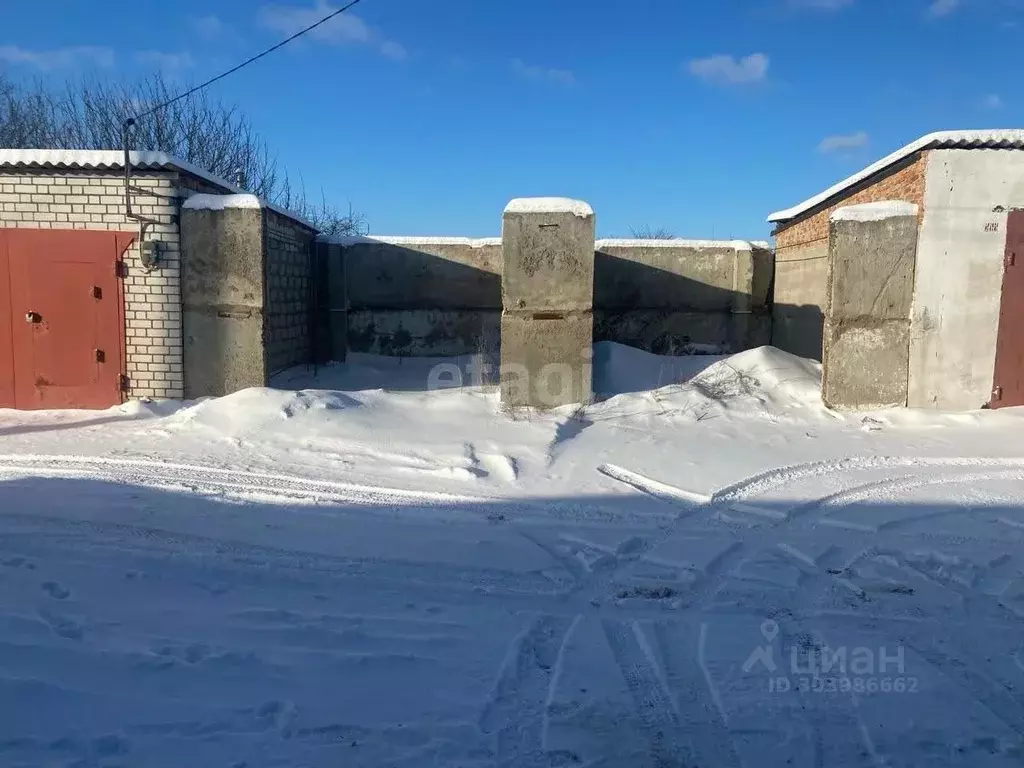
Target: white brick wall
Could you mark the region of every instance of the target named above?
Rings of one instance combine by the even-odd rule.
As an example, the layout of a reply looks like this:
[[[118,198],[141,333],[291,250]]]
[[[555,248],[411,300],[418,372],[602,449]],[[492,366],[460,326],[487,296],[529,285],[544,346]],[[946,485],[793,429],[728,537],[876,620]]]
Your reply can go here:
[[[194,179],[182,177],[177,172],[145,172],[133,176],[133,185],[151,191],[163,197],[134,194],[133,199],[135,212],[158,222],[147,229],[147,238],[161,242],[162,267],[149,273],[140,264],[137,242],[123,255],[127,271],[124,281],[127,373],[129,380],[129,397],[179,398],[183,396],[182,327],[177,197],[185,196],[200,185]],[[19,171],[16,175],[0,171],[0,227],[109,230],[138,233],[138,224],[124,217],[123,178],[115,173],[59,173]]]

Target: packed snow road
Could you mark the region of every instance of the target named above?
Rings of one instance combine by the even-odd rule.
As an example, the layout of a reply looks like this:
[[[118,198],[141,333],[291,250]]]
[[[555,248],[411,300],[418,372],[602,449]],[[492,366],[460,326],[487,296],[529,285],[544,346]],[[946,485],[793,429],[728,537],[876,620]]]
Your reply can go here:
[[[252,393],[168,412],[93,417],[0,413],[0,765],[99,766],[820,766],[1019,765],[1024,731],[1024,459],[1016,454],[1019,416],[990,414],[970,418],[881,414],[849,422],[785,401],[775,386],[750,393],[761,411],[730,395],[721,410],[676,387],[599,404],[580,415],[511,423],[486,396],[467,392],[344,395],[360,405],[331,410],[338,393]],[[433,430],[439,413],[450,433]]]
[[[1024,474],[1021,462],[850,463],[836,492],[810,503],[787,504],[785,490],[814,474],[799,467],[739,484],[701,505],[660,484],[614,504],[603,498],[570,500],[577,509],[593,504],[602,523],[539,521],[538,503],[415,498],[347,489],[341,503],[332,484],[265,484],[241,472],[226,486],[224,474],[152,467],[126,484],[97,470],[97,462],[36,458],[3,461],[0,524],[0,700],[7,702],[0,730],[0,763],[24,764],[250,765],[653,765],[827,765],[1012,764],[1018,761],[1024,702],[1022,690],[1020,545],[1024,515],[1014,496]],[[917,498],[936,484],[967,494],[971,505],[940,506]],[[300,493],[327,496],[318,500],[289,506],[288,498]],[[250,501],[230,500],[241,489]]]

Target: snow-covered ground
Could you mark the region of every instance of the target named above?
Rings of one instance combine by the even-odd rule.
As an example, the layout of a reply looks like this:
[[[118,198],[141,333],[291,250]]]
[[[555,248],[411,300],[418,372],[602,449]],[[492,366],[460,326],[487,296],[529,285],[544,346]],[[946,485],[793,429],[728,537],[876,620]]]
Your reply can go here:
[[[817,366],[767,347],[727,358],[659,358],[616,345],[597,345],[595,379],[605,391],[623,392],[586,408],[543,414],[502,411],[493,389],[471,386],[424,392],[431,362],[360,357],[343,366],[282,376],[280,386],[192,404],[132,404],[107,411],[0,414],[0,765],[91,766],[831,766],[1018,765],[1024,757],[1024,422],[1019,411],[946,414],[901,411],[839,416],[821,406]]]

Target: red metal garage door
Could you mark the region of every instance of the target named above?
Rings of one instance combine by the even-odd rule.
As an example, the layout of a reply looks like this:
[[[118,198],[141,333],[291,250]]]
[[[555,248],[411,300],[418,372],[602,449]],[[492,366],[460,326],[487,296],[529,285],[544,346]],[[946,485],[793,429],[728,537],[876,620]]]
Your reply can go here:
[[[28,409],[55,408],[105,408],[122,402],[122,376],[124,372],[124,329],[122,285],[119,276],[120,258],[134,237],[131,233],[95,231],[0,229],[0,406]]]
[[[993,394],[990,406],[994,408],[1024,405],[1024,211],[1014,210],[1008,214],[1007,235],[995,364]]]

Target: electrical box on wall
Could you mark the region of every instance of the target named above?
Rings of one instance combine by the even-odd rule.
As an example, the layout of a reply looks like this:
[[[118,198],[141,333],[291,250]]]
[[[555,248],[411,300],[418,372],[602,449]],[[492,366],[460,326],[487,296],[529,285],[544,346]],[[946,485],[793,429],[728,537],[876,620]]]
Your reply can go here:
[[[160,259],[160,242],[151,240],[140,243],[140,259],[144,268],[148,270],[152,270],[159,267]]]

